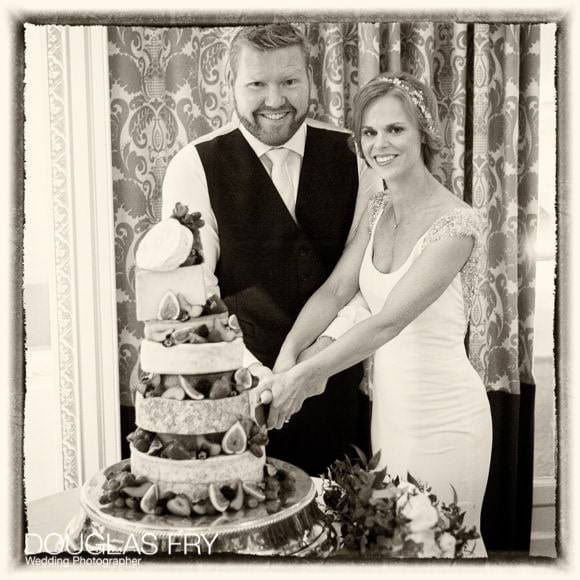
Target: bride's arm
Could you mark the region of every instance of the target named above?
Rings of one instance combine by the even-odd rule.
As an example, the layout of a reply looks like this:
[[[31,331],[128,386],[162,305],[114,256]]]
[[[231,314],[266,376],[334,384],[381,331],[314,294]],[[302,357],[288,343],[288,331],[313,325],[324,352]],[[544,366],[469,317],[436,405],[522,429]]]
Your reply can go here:
[[[348,244],[330,276],[310,298],[304,306],[282,346],[276,364],[276,368],[288,368],[294,364],[298,355],[314,341],[322,333],[335,318],[337,314],[351,299],[359,289],[358,280],[361,262],[369,237],[369,232],[366,226],[366,215],[362,214],[359,225],[352,239]],[[290,360],[290,365],[284,362]]]
[[[468,259],[473,247],[473,237],[447,238],[429,245],[391,291],[381,311],[356,325],[344,335],[311,358],[301,362],[285,373],[273,376],[271,388],[274,402],[268,418],[268,426],[280,428],[286,418],[298,411],[301,405],[299,393],[306,391],[310,385],[317,384],[363,360],[396,336],[413,320],[441,296]]]

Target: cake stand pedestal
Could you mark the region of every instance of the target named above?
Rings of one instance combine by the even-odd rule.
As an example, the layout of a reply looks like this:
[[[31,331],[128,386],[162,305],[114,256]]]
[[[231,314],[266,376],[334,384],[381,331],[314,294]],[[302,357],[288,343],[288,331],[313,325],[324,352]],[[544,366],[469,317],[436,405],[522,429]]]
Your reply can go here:
[[[269,556],[326,557],[336,548],[336,533],[316,503],[316,487],[311,478],[299,468],[279,460],[268,458],[269,462],[293,476],[296,482],[296,490],[290,495],[286,504],[276,513],[268,513],[263,503],[252,509],[243,509],[237,512],[188,518],[171,515],[158,516],[145,514],[139,511],[100,505],[98,501],[108,471],[118,471],[127,465],[130,460],[124,460],[93,476],[81,489],[81,512],[67,527],[67,540],[69,551],[83,549],[92,553],[150,556],[161,554],[201,555],[222,554]]]

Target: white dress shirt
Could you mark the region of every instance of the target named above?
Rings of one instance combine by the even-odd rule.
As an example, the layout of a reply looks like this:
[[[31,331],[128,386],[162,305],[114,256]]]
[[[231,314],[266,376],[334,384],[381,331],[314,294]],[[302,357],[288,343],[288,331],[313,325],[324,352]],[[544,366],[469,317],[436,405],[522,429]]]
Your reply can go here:
[[[292,184],[291,199],[281,196],[289,212],[296,222],[296,214],[295,214],[299,180],[306,139],[306,132],[307,126],[304,122],[293,136],[282,147],[288,150],[288,154],[286,158],[286,171]],[[272,176],[272,163],[268,156],[268,152],[273,148],[261,142],[255,137],[240,123],[238,128],[248,143],[262,163],[270,176]]]
[[[270,175],[271,167],[269,160],[263,160],[264,155],[271,147],[261,142],[248,132],[234,116],[233,121],[225,126],[186,145],[174,156],[167,168],[163,184],[162,207],[163,218],[170,216],[177,201],[188,207],[190,212],[201,212],[205,225],[199,230],[204,254],[204,275],[209,294],[220,294],[218,280],[215,274],[215,270],[220,254],[219,233],[217,220],[212,208],[204,169],[196,148],[197,144],[207,141],[238,128]],[[294,215],[300,173],[305,146],[307,126],[311,126],[340,131],[336,127],[315,120],[307,119],[288,142],[282,145],[291,151],[288,157],[287,170],[291,178],[294,190],[294,207],[288,210]],[[335,339],[342,335],[356,323],[371,315],[360,293],[339,313],[337,318],[323,334]],[[359,159],[359,188],[350,239],[371,195],[382,187],[377,177]],[[247,366],[256,360],[249,352],[243,363]]]

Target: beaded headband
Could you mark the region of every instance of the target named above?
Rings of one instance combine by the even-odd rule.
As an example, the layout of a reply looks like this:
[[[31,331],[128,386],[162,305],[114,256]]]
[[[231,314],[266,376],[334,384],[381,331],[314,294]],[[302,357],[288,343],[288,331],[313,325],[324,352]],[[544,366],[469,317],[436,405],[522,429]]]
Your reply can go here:
[[[374,81],[379,82],[395,86],[407,93],[410,99],[415,105],[423,116],[427,124],[428,130],[434,133],[437,132],[433,118],[425,103],[425,99],[423,93],[404,80],[397,77],[392,77],[389,76],[385,77],[380,77]]]

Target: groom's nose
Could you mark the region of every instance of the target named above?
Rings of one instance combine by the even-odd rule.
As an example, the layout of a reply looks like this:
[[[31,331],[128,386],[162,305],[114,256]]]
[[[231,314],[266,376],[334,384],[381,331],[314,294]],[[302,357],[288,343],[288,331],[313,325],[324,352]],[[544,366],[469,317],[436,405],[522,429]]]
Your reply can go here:
[[[280,86],[276,83],[271,83],[273,84],[268,85],[266,97],[265,101],[265,105],[274,109],[281,107],[285,102],[285,97]]]

